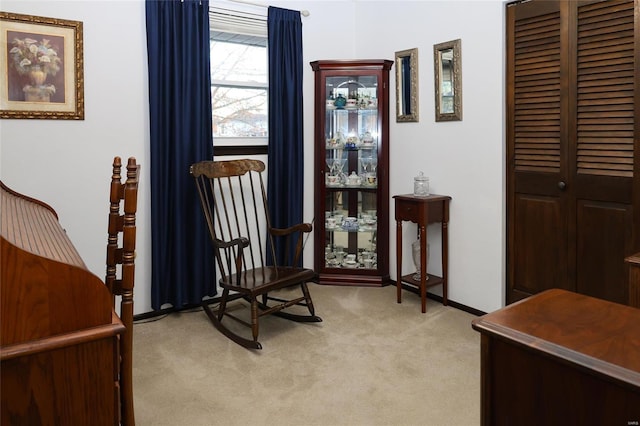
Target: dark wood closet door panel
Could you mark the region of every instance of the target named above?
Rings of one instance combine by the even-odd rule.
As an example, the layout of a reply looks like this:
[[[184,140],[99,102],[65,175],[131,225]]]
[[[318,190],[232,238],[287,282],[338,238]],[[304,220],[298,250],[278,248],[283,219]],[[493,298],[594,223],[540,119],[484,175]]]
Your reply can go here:
[[[620,0],[595,3],[578,7],[577,18],[577,133],[576,171],[578,175],[612,176],[632,179],[634,160],[634,81],[635,70],[634,63],[634,1]]]
[[[515,230],[515,239],[527,243],[517,245],[514,251],[514,261],[515,271],[513,293],[513,301],[545,289],[566,287],[567,277],[567,237],[566,216],[560,198],[528,195],[517,195],[515,205],[515,220],[519,225]]]
[[[576,190],[575,195],[577,199],[592,199],[596,200],[618,202],[627,204],[631,204],[633,199],[633,179],[621,177],[591,175],[584,174],[575,176],[575,186]]]
[[[636,76],[635,61],[634,0],[609,0],[582,4],[577,7],[576,52],[576,130],[575,141],[574,181],[576,202],[576,291],[619,303],[627,303],[628,291],[624,258],[630,254],[633,246],[632,194],[634,169],[635,120],[634,111],[636,100],[634,90]]]
[[[545,173],[559,173],[561,169],[560,110],[560,21],[559,10],[542,15],[530,17],[516,21],[513,45],[514,68],[513,91],[513,128],[514,146],[513,159],[516,172]]]
[[[561,198],[562,194],[559,184],[567,174],[567,165],[563,158],[563,142],[567,137],[562,133],[561,76],[562,61],[561,46],[561,22],[560,3],[556,1],[546,1],[538,4],[524,3],[508,8],[507,59],[507,131],[508,209],[507,248],[508,252],[507,273],[508,281],[507,302],[511,303],[535,293],[541,288],[550,288],[565,285],[567,256],[566,202]]]
[[[590,201],[579,201],[577,211],[577,229],[589,229],[589,232],[582,232],[577,235],[577,292],[619,303],[626,304],[628,297],[628,289],[626,285],[619,285],[627,282],[627,272],[624,258],[631,248],[628,244],[621,244],[622,241],[629,242],[629,231],[632,225],[632,209],[628,205]]]

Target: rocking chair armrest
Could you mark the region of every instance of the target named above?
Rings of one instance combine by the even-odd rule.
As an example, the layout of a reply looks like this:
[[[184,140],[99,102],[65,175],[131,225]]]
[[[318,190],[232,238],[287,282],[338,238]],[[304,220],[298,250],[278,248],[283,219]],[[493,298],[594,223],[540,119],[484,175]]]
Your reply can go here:
[[[308,233],[312,231],[312,225],[309,223],[302,223],[286,228],[271,228],[270,231],[273,235],[278,236],[283,236],[291,234],[295,232],[299,232]]]
[[[214,239],[214,246],[218,249],[227,249],[234,246],[239,246],[239,248],[245,248],[250,244],[249,239],[244,237],[240,237],[229,241],[225,241],[218,239]]]
[[[243,252],[244,248],[248,247],[250,243],[249,239],[244,237],[240,237],[229,241],[224,241],[216,238],[213,242],[214,247],[216,251],[216,257],[218,260],[218,265],[222,270],[226,270],[229,274],[232,270],[240,271],[242,267],[243,257]],[[238,281],[240,276],[238,273]]]

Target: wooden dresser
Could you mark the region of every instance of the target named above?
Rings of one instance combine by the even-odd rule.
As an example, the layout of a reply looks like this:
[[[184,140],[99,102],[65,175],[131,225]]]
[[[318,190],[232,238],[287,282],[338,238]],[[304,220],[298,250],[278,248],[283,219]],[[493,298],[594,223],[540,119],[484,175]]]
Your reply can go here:
[[[614,303],[554,288],[474,320],[471,326],[481,333],[481,416],[483,425],[624,425],[640,423],[640,309]]]
[[[71,424],[76,425],[119,425],[118,338],[126,329],[112,308],[111,294],[100,279],[89,271],[58,221],[57,213],[45,203],[12,191],[0,182],[1,217],[0,222],[0,286],[1,334],[0,338],[1,410],[0,424],[5,425]]]
[[[640,308],[640,252],[625,258],[625,260],[629,268],[628,289],[628,304],[633,307]]]

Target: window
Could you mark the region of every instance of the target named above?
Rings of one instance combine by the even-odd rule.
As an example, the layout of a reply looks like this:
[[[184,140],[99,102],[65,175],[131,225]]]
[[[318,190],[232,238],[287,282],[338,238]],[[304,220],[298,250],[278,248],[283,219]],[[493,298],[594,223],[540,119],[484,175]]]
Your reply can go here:
[[[250,28],[239,24],[233,19],[248,19],[243,15],[236,15],[228,11],[222,16],[220,11],[211,13],[210,53],[211,57],[212,131],[215,147],[233,147],[266,146],[268,142],[268,94],[266,18],[249,17]]]

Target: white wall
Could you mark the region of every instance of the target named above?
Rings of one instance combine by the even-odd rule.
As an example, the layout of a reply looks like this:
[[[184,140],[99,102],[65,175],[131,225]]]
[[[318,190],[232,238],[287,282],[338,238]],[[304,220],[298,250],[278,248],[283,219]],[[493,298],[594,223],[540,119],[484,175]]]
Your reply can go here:
[[[0,177],[6,185],[17,191],[47,202],[58,212],[60,221],[90,270],[103,279],[105,271],[109,182],[113,157],[117,155],[125,159],[134,155],[142,166],[139,200],[140,207],[137,223],[136,313],[150,310],[150,277],[151,273],[149,191],[149,148],[146,38],[143,1],[20,1],[2,0],[2,11],[82,21],[84,31],[84,82],[85,120],[0,120]]]
[[[396,123],[392,104],[390,178],[391,195],[412,192],[413,176],[423,170],[431,179],[432,192],[452,196],[450,226],[450,284],[449,299],[488,312],[503,305],[504,281],[504,223],[503,6],[500,0],[472,1],[342,1],[271,1],[272,5],[310,11],[310,17],[303,17],[304,63],[319,59],[378,58],[394,60],[394,51],[417,47],[419,51],[420,83],[420,123]],[[86,112],[85,121],[0,120],[0,178],[13,189],[50,203],[59,213],[60,221],[92,271],[101,278],[104,274],[108,182],[113,156],[136,156],[143,168],[139,205],[135,313],[151,311],[150,285],[151,271],[150,246],[148,96],[144,0],[112,1],[3,0],[2,11],[84,21],[85,96]],[[434,123],[432,44],[462,38],[463,122]],[[313,73],[308,66],[304,75],[305,157],[305,193],[313,193]],[[432,251],[430,272],[439,273],[438,228],[431,226],[428,233]],[[219,0],[215,5],[261,13],[265,9]],[[391,216],[391,276],[395,280],[395,224]],[[415,234],[410,226],[405,226],[406,251]],[[305,220],[313,220],[313,204],[305,204]],[[313,265],[312,250],[306,249],[305,264]],[[395,84],[392,77],[391,100],[395,102]],[[406,269],[412,268],[410,260],[406,257]]]
[[[390,193],[395,194],[412,193],[413,178],[422,170],[430,179],[431,192],[451,196],[449,230],[449,299],[485,311],[490,311],[502,306],[504,287],[504,184],[503,45],[504,23],[502,1],[399,1],[375,2],[375,9],[370,7],[371,2],[358,2],[356,13],[359,22],[356,49],[359,57],[383,56],[393,60],[395,51],[418,47],[419,55],[419,123],[396,123],[392,116],[390,132]],[[462,61],[463,120],[458,122],[435,122],[433,44],[461,38]],[[440,273],[440,226],[429,226],[428,231],[431,250],[429,272]],[[415,227],[404,226],[404,253],[410,253],[409,245],[415,238]],[[391,265],[395,267],[396,241],[391,239]],[[404,255],[403,262],[405,270],[412,270],[411,258]],[[395,103],[395,78],[392,79],[393,98]],[[432,292],[441,294],[438,286]]]

